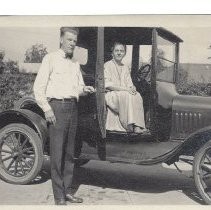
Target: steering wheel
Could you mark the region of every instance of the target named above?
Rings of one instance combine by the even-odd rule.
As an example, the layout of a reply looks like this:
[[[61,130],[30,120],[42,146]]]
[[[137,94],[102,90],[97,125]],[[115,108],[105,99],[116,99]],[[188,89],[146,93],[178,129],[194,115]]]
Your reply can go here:
[[[150,64],[146,64],[146,65],[141,66],[138,71],[137,73],[137,77],[141,79],[145,79],[147,82],[147,78],[149,78],[151,71],[151,65]]]

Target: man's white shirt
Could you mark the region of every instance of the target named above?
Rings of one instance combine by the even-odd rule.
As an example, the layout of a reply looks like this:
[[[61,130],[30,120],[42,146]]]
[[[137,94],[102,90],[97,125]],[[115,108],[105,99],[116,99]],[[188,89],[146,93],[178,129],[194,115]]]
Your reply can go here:
[[[48,98],[55,98],[59,99],[68,98],[79,98],[79,95],[83,93],[83,89],[85,85],[83,79],[80,69],[79,63],[75,60],[66,58],[63,50],[59,49],[58,51],[47,54],[43,59],[42,63],[36,78],[34,85],[34,94],[38,105],[42,108],[44,112],[51,110],[51,108],[48,102]]]

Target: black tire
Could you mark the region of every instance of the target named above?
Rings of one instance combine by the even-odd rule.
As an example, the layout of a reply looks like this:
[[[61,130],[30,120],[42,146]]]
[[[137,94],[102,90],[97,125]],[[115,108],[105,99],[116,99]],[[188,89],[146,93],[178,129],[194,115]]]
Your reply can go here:
[[[193,174],[196,187],[198,191],[198,192],[206,204],[211,205],[211,141],[209,141],[198,150],[194,158],[193,167]]]
[[[34,180],[40,171],[42,167],[43,163],[43,156],[42,141],[34,130],[28,126],[24,124],[17,123],[13,123],[6,126],[0,130],[0,177],[4,180],[9,183],[16,184],[27,184]]]

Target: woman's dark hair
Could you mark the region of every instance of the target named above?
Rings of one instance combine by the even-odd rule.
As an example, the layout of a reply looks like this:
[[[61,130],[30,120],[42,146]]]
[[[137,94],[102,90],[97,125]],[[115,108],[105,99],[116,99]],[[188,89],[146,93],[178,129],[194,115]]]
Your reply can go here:
[[[122,45],[124,47],[125,53],[126,55],[127,50],[127,46],[124,44],[120,42],[114,42],[113,46],[111,48],[111,52],[113,52],[113,51],[115,47],[115,46],[120,45]]]

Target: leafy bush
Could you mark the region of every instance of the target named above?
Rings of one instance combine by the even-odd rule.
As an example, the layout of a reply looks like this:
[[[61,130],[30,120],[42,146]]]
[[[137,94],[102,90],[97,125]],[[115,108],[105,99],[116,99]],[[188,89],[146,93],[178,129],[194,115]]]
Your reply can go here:
[[[185,86],[181,86],[178,88],[178,92],[183,95],[189,95],[206,96],[211,96],[211,85],[210,83],[204,84],[206,83],[199,83],[194,81],[191,81],[187,83],[183,85]]]
[[[206,96],[211,96],[211,83],[199,82],[197,82],[193,80],[188,80],[188,73],[182,69],[180,69],[178,73],[179,73],[178,78],[178,80],[176,84],[176,88],[178,92],[179,93],[183,95],[189,95]]]
[[[15,101],[26,95],[31,95],[32,93],[32,86],[34,82],[35,78],[35,74],[29,74],[19,73],[19,68],[18,63],[19,62],[8,59],[10,60],[4,60],[5,52],[2,50],[0,50],[0,112],[13,107]]]
[[[10,59],[8,60],[3,60],[4,56],[4,55],[0,50],[0,74],[6,73],[10,73],[12,74],[17,73],[19,72],[19,68],[18,63],[17,61],[14,61]]]
[[[4,74],[0,74],[0,111],[3,111],[10,108],[13,108],[14,101],[15,101],[26,95],[31,95],[32,93],[32,87],[35,77],[35,75],[34,74],[30,74],[14,73],[13,74],[9,73],[2,73]]]
[[[4,61],[4,73],[11,73],[12,74],[19,73],[19,71],[18,62],[16,61],[10,60],[6,60],[8,61]]]

